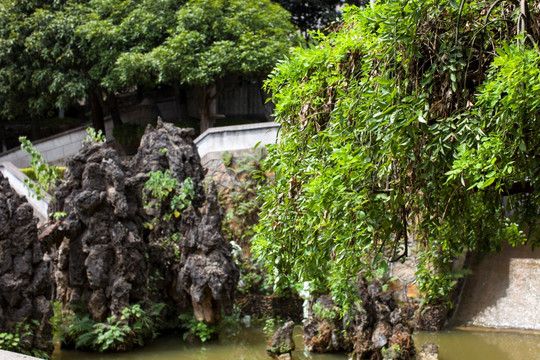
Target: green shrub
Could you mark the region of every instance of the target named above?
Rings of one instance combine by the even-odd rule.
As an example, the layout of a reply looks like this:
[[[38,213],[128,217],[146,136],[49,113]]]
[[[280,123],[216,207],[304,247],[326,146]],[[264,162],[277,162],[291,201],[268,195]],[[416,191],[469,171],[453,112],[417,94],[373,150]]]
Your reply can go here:
[[[91,142],[95,143],[106,142],[106,138],[102,131],[103,130],[97,130],[92,127],[87,127],[86,130],[87,135],[83,143]]]
[[[23,168],[19,169],[21,172],[33,181],[35,181],[37,180],[35,172],[33,168]],[[61,180],[63,179],[64,171],[65,173],[66,167],[64,166],[62,166],[57,168],[58,170],[58,179]]]
[[[18,139],[21,143],[21,149],[29,153],[31,157],[31,164],[34,174],[35,182],[30,181],[30,179],[25,179],[24,182],[25,187],[34,192],[38,200],[45,196],[50,189],[55,186],[57,181],[59,178],[59,171],[57,166],[48,164],[42,156],[42,155],[28,139],[24,135]]]
[[[145,309],[139,304],[133,304],[123,309],[120,316],[110,316],[104,323],[94,322],[84,311],[63,310],[61,306],[55,306],[55,315],[51,322],[55,328],[55,337],[64,343],[71,344],[77,349],[84,350],[92,350],[101,352],[108,351],[123,351],[128,350],[135,346],[141,346],[156,337],[162,323],[160,315],[165,307],[164,303],[156,303],[151,305],[150,309]]]
[[[203,342],[205,342],[211,339],[216,336],[219,331],[219,327],[216,325],[212,325],[205,323],[207,322],[197,320],[191,313],[187,313],[179,316],[178,318],[180,321],[180,327],[185,331],[183,335],[184,340],[188,339],[189,336],[193,336],[199,339]]]
[[[31,340],[40,326],[40,323],[36,320],[31,320],[29,321],[25,319],[21,323],[17,323],[14,328],[14,332],[0,332],[0,349],[42,358],[49,358],[49,355],[43,350],[32,348]]]

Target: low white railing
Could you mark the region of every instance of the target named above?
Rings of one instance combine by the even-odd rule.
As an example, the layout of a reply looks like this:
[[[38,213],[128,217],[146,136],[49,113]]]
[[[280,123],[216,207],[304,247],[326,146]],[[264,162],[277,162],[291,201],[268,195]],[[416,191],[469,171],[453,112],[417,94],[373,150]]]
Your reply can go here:
[[[46,196],[39,200],[34,192],[28,189],[24,184],[24,179],[27,178],[16,166],[9,162],[0,163],[0,171],[4,177],[8,179],[9,183],[16,193],[27,198],[27,200],[34,209],[34,213],[41,223],[42,222],[47,221],[48,217],[47,213],[50,197]]]
[[[206,131],[195,140],[201,159],[210,153],[217,153],[227,151],[251,150],[259,143],[263,145],[275,143],[280,126],[272,122],[260,123],[211,128]],[[81,148],[83,140],[86,138],[86,127],[80,127],[51,137],[34,142],[34,145],[48,163],[56,163],[76,153]],[[13,149],[4,153],[0,154],[0,162],[10,162],[19,168],[29,167],[31,159],[28,153],[20,149]],[[107,138],[112,139],[112,121],[106,122]]]
[[[258,144],[262,146],[269,144],[275,143],[277,138],[280,125],[272,122],[261,123],[210,128],[194,140],[202,160],[207,155],[211,153],[230,151],[251,150]]]
[[[34,146],[42,155],[45,160],[49,163],[56,163],[73,155],[82,147],[82,143],[85,139],[87,135],[86,130],[87,126],[82,126],[50,137],[33,142]],[[20,149],[13,149],[0,154],[0,162],[12,162],[16,167],[23,168],[29,167],[31,160],[30,156],[27,152]],[[112,121],[108,120],[105,124],[108,139],[112,139]]]

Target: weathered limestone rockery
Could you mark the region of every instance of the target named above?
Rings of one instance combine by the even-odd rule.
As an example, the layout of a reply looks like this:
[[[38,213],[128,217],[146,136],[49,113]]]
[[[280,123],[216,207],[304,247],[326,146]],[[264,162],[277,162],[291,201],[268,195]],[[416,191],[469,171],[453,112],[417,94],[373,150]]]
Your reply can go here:
[[[143,229],[140,211],[140,199],[136,193],[140,187],[140,181],[133,179],[127,167],[121,163],[116,151],[110,149],[103,143],[86,143],[78,153],[68,161],[64,178],[55,195],[56,199],[50,206],[52,212],[64,212],[68,215],[58,226],[61,243],[53,256],[56,260],[55,278],[57,290],[56,296],[63,304],[82,303],[86,305],[91,316],[96,321],[103,321],[109,316],[118,314],[129,304],[147,300],[148,296],[147,284],[149,267],[145,257],[148,251],[148,246],[142,237]]]
[[[320,296],[311,307],[310,315],[304,322],[304,337],[307,350],[318,352],[333,352],[342,351],[351,352],[351,359],[382,359],[383,349],[399,349],[391,358],[396,359],[408,359],[414,357],[415,351],[410,322],[403,309],[397,305],[392,291],[383,291],[379,282],[375,280],[368,284],[365,280],[360,280],[357,286],[358,293],[361,300],[361,305],[340,319],[338,308],[330,296]]]
[[[143,136],[137,155],[128,163],[123,163],[116,152],[103,143],[88,143],[68,162],[64,181],[59,187],[51,211],[65,212],[68,216],[52,230],[61,241],[56,253],[56,268],[57,298],[65,304],[76,302],[85,304],[94,321],[103,321],[109,316],[119,314],[124,307],[136,303],[163,302],[176,306],[181,312],[191,305],[197,318],[210,322],[218,320],[222,309],[232,311],[232,299],[238,278],[238,271],[231,254],[231,248],[220,233],[222,213],[213,192],[205,193],[202,183],[204,172],[195,146],[191,138],[193,130],[181,129],[169,124],[159,122],[155,130],[150,125]],[[143,195],[145,182],[149,179],[149,173],[169,170],[181,185],[187,177],[193,179],[194,191],[190,204],[177,216],[166,218],[170,197],[159,208],[145,209]],[[144,226],[156,219],[154,227]]]
[[[294,322],[290,320],[277,330],[267,344],[266,351],[268,355],[275,359],[284,360],[292,360],[292,353],[295,349],[295,345],[293,340],[293,336]]]
[[[38,220],[34,217],[32,208],[25,198],[20,196],[11,188],[7,179],[0,174],[0,332],[16,333],[16,324],[22,324],[30,326],[31,334],[24,337],[19,345],[26,350],[38,349],[50,354],[52,350],[52,330],[48,320],[52,315],[51,301],[53,294],[52,276],[51,265],[38,238],[37,224]],[[37,324],[32,323],[37,320]]]
[[[232,247],[221,234],[221,226],[224,214],[217,201],[217,192],[213,184],[208,185],[208,194],[204,193],[203,184],[205,172],[201,164],[197,149],[191,138],[194,134],[193,129],[180,129],[168,123],[159,123],[155,131],[147,131],[141,141],[141,145],[137,154],[130,163],[134,173],[144,174],[150,171],[164,171],[168,168],[181,185],[188,176],[194,182],[194,195],[190,206],[185,209],[181,217],[175,223],[161,226],[148,235],[151,243],[159,242],[159,238],[170,236],[172,232],[182,234],[179,248],[180,258],[174,265],[174,298],[179,299],[189,299],[197,319],[212,323],[219,320],[222,308],[227,313],[231,313],[233,306],[233,296],[240,273],[231,255]]]

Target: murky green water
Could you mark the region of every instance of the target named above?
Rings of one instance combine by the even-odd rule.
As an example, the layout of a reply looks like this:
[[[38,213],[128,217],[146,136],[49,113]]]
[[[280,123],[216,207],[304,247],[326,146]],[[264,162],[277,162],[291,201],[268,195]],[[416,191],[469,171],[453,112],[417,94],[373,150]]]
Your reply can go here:
[[[223,338],[217,341],[201,345],[194,345],[186,344],[177,337],[171,336],[165,336],[157,339],[147,347],[126,353],[113,353],[107,354],[78,352],[74,351],[56,351],[53,355],[53,360],[191,360],[266,360],[270,359],[265,352],[265,338],[263,332],[255,327],[244,330],[235,336]],[[440,360],[540,360],[540,334],[532,334],[485,331],[462,331],[455,330],[433,333],[420,332],[414,336],[417,347],[421,347],[424,342],[436,342],[440,347]],[[295,342],[298,349],[292,356],[297,360],[346,360],[347,356],[343,354],[304,354],[302,340],[298,327],[295,332]]]
[[[204,344],[187,344],[182,341],[180,336],[168,336],[160,337],[144,348],[125,353],[89,353],[74,351],[54,351],[53,360],[154,360],[267,360],[271,359],[265,352],[266,344],[265,335],[261,329],[251,327],[242,331],[234,336],[227,336],[215,341]],[[346,360],[347,356],[343,354],[304,354],[302,339],[299,326],[295,330],[294,339],[297,349],[293,354],[295,360],[311,359],[316,360]]]
[[[540,333],[533,334],[527,333],[518,333],[495,331],[467,331],[453,330],[433,333],[429,333],[423,332],[415,334],[414,338],[417,348],[420,348],[424,342],[433,342],[439,345],[440,360],[540,360]]]

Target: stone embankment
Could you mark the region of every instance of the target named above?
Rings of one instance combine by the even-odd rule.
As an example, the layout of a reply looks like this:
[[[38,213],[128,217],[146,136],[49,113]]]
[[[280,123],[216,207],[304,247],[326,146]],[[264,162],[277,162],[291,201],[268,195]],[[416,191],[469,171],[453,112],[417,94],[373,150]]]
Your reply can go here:
[[[398,305],[393,291],[383,291],[381,284],[376,279],[369,283],[362,280],[357,283],[358,294],[362,303],[341,318],[339,309],[330,296],[321,296],[311,305],[308,317],[304,321],[304,340],[308,350],[318,352],[332,352],[343,351],[351,353],[352,359],[382,359],[383,352],[394,351],[391,359],[410,359],[416,354],[412,335],[414,324],[410,321],[410,317],[406,310]]]
[[[520,245],[513,247],[507,243],[500,253],[477,256],[471,269],[472,273],[467,278],[464,285],[460,301],[452,320],[453,326],[497,328],[540,331],[540,249],[532,250],[530,245]]]

